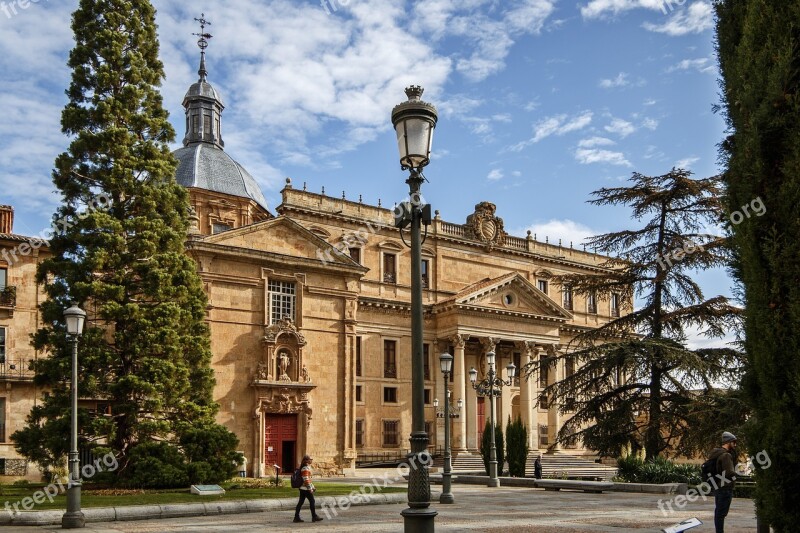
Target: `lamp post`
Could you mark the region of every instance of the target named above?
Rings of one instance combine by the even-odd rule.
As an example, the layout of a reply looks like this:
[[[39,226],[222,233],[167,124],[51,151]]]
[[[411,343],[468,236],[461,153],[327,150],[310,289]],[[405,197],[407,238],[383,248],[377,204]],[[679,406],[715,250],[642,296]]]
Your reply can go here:
[[[404,519],[404,529],[406,533],[433,533],[436,511],[430,507],[430,488],[426,457],[429,438],[425,430],[424,402],[423,320],[421,262],[421,224],[430,224],[430,206],[422,206],[420,190],[424,178],[421,171],[429,163],[433,133],[438,117],[435,107],[420,100],[424,89],[418,86],[411,86],[405,89],[408,100],[394,107],[391,118],[397,137],[401,169],[411,171],[406,183],[410,186],[410,202],[405,203],[396,218],[396,225],[402,234],[403,228],[411,224],[411,326],[412,348],[411,366],[412,370],[412,423],[409,483],[408,488],[408,508],[400,512]]]
[[[459,412],[463,404],[462,399],[458,398],[457,407],[458,411],[450,412],[450,391],[448,385],[449,376],[452,371],[453,356],[448,353],[444,353],[440,355],[440,361],[441,371],[443,375],[446,394],[445,393],[444,412],[440,413],[437,409],[437,417],[443,417],[445,425],[445,441],[444,464],[444,470],[442,478],[443,489],[439,501],[442,504],[450,504],[454,503],[454,497],[451,490],[452,460],[450,436],[450,432],[451,418],[457,418],[461,415]],[[434,407],[438,408],[438,399],[434,399]]]
[[[63,313],[66,323],[67,334],[71,337],[72,349],[71,407],[71,439],[69,455],[69,465],[70,479],[67,494],[67,509],[62,518],[62,528],[66,529],[81,528],[85,527],[85,519],[81,509],[81,485],[77,444],[78,423],[77,418],[77,398],[78,364],[77,360],[78,350],[78,338],[82,334],[86,313],[74,303]]]
[[[487,378],[477,383],[477,376],[478,372],[474,367],[469,371],[470,381],[474,389],[482,396],[490,396],[490,434],[491,438],[490,455],[490,478],[487,484],[490,487],[499,487],[500,483],[498,478],[497,467],[498,467],[497,460],[495,440],[495,397],[501,395],[503,386],[511,386],[516,372],[516,368],[512,361],[506,366],[508,379],[504,380],[497,376],[495,369],[495,353],[491,351],[486,354],[486,358],[488,365]]]

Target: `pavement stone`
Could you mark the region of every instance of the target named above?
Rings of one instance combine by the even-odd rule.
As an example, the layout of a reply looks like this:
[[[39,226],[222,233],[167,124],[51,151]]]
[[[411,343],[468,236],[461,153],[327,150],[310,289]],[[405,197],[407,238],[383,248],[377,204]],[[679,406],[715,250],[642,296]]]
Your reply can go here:
[[[691,517],[697,517],[703,522],[702,526],[692,529],[689,533],[713,533],[713,499],[688,503],[682,510],[665,517],[659,510],[658,500],[670,495],[621,493],[613,492],[597,494],[510,487],[492,488],[454,484],[455,505],[438,504],[438,492],[433,493],[433,507],[439,513],[436,519],[436,531],[443,532],[480,531],[492,533],[522,532],[551,533],[592,533],[653,532]],[[326,520],[312,525],[308,505],[304,506],[301,516],[307,521],[302,524],[292,524],[293,510],[284,508],[247,513],[115,522],[88,523],[86,533],[147,533],[276,532],[292,532],[306,529],[329,532],[403,532],[403,522],[400,511],[406,507],[404,494],[390,495],[403,500],[397,503],[353,506],[346,510],[317,507],[319,512]],[[750,533],[756,529],[752,500],[734,499],[726,525],[726,533]],[[62,531],[58,525],[20,527],[11,525],[0,527],[0,532],[30,533]],[[331,497],[317,500],[330,502]]]

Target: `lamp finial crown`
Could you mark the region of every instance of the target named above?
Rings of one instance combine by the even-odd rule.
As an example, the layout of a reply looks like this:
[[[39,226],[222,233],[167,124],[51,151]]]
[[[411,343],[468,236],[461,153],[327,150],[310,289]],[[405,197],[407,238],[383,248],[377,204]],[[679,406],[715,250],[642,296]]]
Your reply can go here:
[[[411,85],[405,89],[405,93],[410,101],[419,101],[425,89],[418,85]]]

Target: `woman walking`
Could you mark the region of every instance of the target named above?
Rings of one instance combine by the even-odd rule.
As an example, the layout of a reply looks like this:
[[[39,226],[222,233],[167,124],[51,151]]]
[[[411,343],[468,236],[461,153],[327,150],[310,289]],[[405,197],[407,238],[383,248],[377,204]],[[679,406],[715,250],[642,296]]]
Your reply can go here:
[[[305,522],[300,517],[300,512],[304,502],[308,499],[310,506],[313,523],[324,519],[316,514],[315,505],[315,500],[314,496],[315,488],[312,482],[312,471],[311,464],[313,460],[308,454],[303,457],[300,469],[303,480],[303,484],[299,489],[299,500],[295,512],[294,523]]]

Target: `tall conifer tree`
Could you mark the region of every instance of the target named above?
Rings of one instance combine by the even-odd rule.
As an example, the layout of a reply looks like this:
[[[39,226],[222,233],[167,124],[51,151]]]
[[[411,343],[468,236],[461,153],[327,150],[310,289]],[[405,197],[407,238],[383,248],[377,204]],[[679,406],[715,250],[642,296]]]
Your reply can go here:
[[[649,459],[671,449],[686,451],[682,444],[696,443],[699,439],[682,440],[699,411],[696,404],[718,397],[716,386],[735,383],[739,366],[737,350],[729,348],[690,349],[687,345],[686,327],[694,326],[712,339],[733,330],[738,310],[723,296],[706,299],[699,285],[692,278],[694,271],[725,264],[727,240],[709,233],[720,217],[718,178],[694,179],[689,171],[675,168],[663,176],[650,176],[634,173],[628,186],[595,190],[592,205],[627,205],[639,227],[593,237],[588,245],[612,257],[603,264],[604,272],[556,276],[555,281],[571,288],[572,293],[616,309],[618,317],[599,327],[578,334],[562,354],[534,361],[525,370],[529,378],[546,367],[563,363],[575,370],[543,391],[565,413],[572,414],[556,435],[557,442],[569,444],[579,440],[603,455],[618,456],[625,447],[644,448]],[[642,301],[639,309],[631,308],[635,295]]]
[[[72,139],[68,150],[56,158],[53,180],[64,201],[53,218],[68,222],[51,241],[52,258],[41,263],[37,280],[44,285],[48,298],[41,306],[44,327],[33,336],[36,348],[51,355],[35,362],[36,384],[52,392],[30,412],[26,428],[12,435],[19,451],[44,466],[57,464],[68,450],[70,353],[62,313],[72,300],[85,307],[89,316],[80,344],[78,384],[81,398],[94,398],[110,406],[106,413],[80,411],[80,439],[83,446],[108,448],[120,458],[123,478],[131,452],[139,444],[162,440],[177,444],[181,436],[200,427],[219,432],[213,421],[217,408],[212,399],[213,385],[209,333],[205,320],[206,298],[194,263],[183,251],[190,216],[187,192],[173,179],[177,164],[167,144],[175,138],[158,90],[165,73],[159,59],[154,7],[148,0],[82,0],[72,19],[75,42],[68,64],[73,70],[68,102],[62,114],[62,131]],[[111,200],[106,209],[84,210],[101,197]]]
[[[716,2],[717,22],[717,49],[722,77],[721,83],[724,111],[730,133],[721,146],[721,157],[728,165],[723,175],[728,191],[726,206],[729,213],[742,213],[755,203],[764,207],[761,216],[746,216],[731,229],[735,252],[734,274],[742,284],[745,304],[746,370],[743,386],[747,401],[754,410],[747,432],[750,453],[765,452],[771,459],[769,468],[755,467],[757,512],[779,532],[797,531],[800,523],[800,451],[796,443],[800,430],[800,263],[800,75],[800,5],[797,1],[725,0]]]

